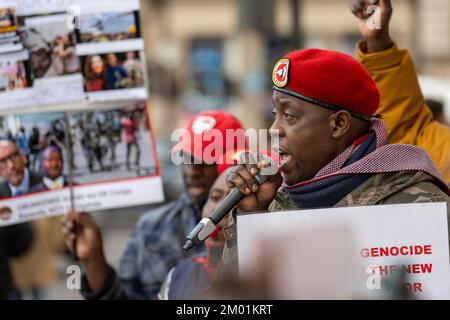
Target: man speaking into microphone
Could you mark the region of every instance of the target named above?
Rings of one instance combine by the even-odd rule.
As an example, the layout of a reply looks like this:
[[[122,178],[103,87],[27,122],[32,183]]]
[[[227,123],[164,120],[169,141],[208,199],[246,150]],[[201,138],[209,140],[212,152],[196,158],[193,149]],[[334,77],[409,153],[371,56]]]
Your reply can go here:
[[[225,268],[232,273],[237,272],[237,250],[235,215],[240,212],[256,212],[352,206],[425,202],[449,202],[449,189],[427,153],[422,149],[412,145],[386,144],[387,128],[374,114],[381,100],[376,84],[361,64],[351,57],[338,52],[315,49],[292,51],[276,63],[272,73],[273,88],[274,120],[270,134],[277,132],[279,137],[279,152],[281,173],[271,176],[260,186],[255,179],[261,166],[253,164],[238,165],[227,177],[227,183],[230,188],[238,188],[245,196],[233,212],[229,225],[223,229],[226,240],[223,258]]]

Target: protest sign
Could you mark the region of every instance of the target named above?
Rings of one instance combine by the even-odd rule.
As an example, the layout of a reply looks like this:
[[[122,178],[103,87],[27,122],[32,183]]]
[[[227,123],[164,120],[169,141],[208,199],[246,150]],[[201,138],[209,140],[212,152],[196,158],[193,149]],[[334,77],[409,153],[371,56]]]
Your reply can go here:
[[[140,100],[145,100],[148,96],[146,85],[145,61],[143,52],[144,46],[141,36],[139,18],[139,1],[134,0],[110,1],[60,0],[34,1],[25,7],[23,0],[2,2],[0,9],[0,60],[8,61],[8,65],[0,64],[0,88],[5,87],[0,92],[2,103],[0,110],[13,110],[21,108],[72,103],[84,104],[88,103]],[[1,58],[2,53],[9,55]]]
[[[94,111],[83,109],[64,112],[28,113],[0,116],[0,125],[6,135],[11,134],[16,137],[18,150],[24,155],[23,161],[18,157],[9,160],[14,163],[17,174],[24,174],[25,169],[31,177],[41,177],[35,181],[31,178],[29,188],[26,193],[14,196],[9,182],[0,183],[0,205],[12,209],[12,217],[0,220],[0,226],[54,214],[64,214],[69,206],[67,193],[68,183],[68,166],[72,166],[74,188],[75,208],[79,210],[99,210],[159,202],[164,199],[156,154],[156,149],[151,130],[147,109],[144,103],[135,103],[113,108],[106,107],[98,108]],[[45,205],[49,203],[55,205],[60,211],[51,212]],[[47,177],[52,177],[52,182]]]
[[[3,176],[0,180],[0,226],[8,225],[67,213],[72,204],[77,211],[95,211],[161,202],[164,198],[155,145],[146,102],[148,95],[143,41],[140,29],[140,4],[138,0],[101,0],[97,1],[77,0],[4,0],[0,5],[0,127],[0,139],[12,141],[17,147],[18,153],[7,154],[0,162]],[[14,171],[4,175],[6,166],[13,166]],[[11,183],[11,179],[20,184]]]
[[[66,117],[64,112],[30,113],[0,116],[0,123],[5,132],[18,132],[16,146],[24,157],[16,156],[7,161],[14,162],[14,169],[17,175],[25,175],[26,170],[29,178],[29,188],[25,194],[15,195],[9,182],[0,183],[0,206],[4,212],[0,221],[0,226],[65,213],[70,209],[68,183],[68,165],[72,166],[74,190],[74,207],[80,211],[87,211],[108,209],[159,202],[164,199],[153,137],[151,130],[147,109],[144,103],[135,103],[113,108],[108,107],[98,108],[94,111],[82,110],[67,112]],[[67,144],[69,135],[71,143]]]
[[[447,203],[424,203],[395,205],[337,208],[238,215],[237,220],[237,236],[240,273],[243,277],[257,273],[261,261],[267,258],[281,266],[278,270],[271,264],[271,272],[281,274],[290,279],[290,287],[294,286],[299,290],[283,298],[318,298],[310,291],[303,291],[312,288],[304,283],[312,280],[318,284],[324,279],[336,279],[345,276],[346,282],[357,280],[365,290],[357,292],[348,292],[347,298],[358,296],[369,297],[379,289],[383,289],[384,282],[380,280],[380,286],[373,285],[373,277],[379,275],[382,280],[397,271],[405,272],[406,280],[402,285],[417,299],[450,299],[450,271]],[[276,248],[280,253],[270,257],[263,257],[261,251],[256,248],[261,244],[277,244]],[[349,237],[339,240],[343,235],[342,228],[349,229],[352,241],[348,241]],[[320,269],[322,273],[309,277],[314,269]],[[295,272],[287,267],[293,265],[298,266]],[[343,271],[352,268],[352,276]],[[320,262],[328,264],[325,268]],[[330,255],[336,255],[331,261]],[[296,280],[305,282],[296,284]],[[292,271],[289,275],[286,268]],[[317,233],[323,236],[316,237]],[[342,268],[343,264],[349,267]],[[282,257],[283,261],[277,261]]]

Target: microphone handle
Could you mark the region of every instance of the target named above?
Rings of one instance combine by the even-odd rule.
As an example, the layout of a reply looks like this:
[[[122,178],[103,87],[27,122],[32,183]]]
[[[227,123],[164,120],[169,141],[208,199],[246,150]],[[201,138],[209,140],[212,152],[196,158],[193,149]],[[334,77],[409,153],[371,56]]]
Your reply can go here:
[[[242,194],[237,188],[234,188],[208,218],[203,218],[189,234],[186,238],[186,241],[182,248],[187,251],[204,242],[216,229],[219,223],[246,195]],[[260,186],[263,183],[267,180],[267,176],[258,175],[255,176],[255,179]]]
[[[223,201],[214,211],[209,217],[216,225],[230,212],[233,207],[237,205],[245,196],[245,195],[240,192],[239,189],[236,188],[235,187]]]

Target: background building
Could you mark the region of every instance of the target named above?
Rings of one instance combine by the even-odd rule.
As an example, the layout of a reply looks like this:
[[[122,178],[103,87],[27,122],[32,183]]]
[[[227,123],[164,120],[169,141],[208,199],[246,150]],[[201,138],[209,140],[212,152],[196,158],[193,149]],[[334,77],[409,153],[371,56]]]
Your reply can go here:
[[[142,0],[142,28],[145,40],[147,61],[150,83],[150,106],[153,127],[158,143],[159,155],[167,183],[180,179],[172,176],[172,170],[164,170],[164,162],[169,166],[170,135],[173,129],[185,126],[189,116],[203,109],[226,109],[242,119],[246,127],[263,128],[271,125],[271,92],[270,71],[277,58],[294,48],[314,47],[337,50],[353,55],[355,44],[360,38],[356,19],[349,10],[348,0]],[[393,0],[394,13],[391,25],[392,36],[400,46],[408,48],[413,55],[426,95],[447,103],[447,110],[450,116],[450,25],[450,2],[446,0]]]

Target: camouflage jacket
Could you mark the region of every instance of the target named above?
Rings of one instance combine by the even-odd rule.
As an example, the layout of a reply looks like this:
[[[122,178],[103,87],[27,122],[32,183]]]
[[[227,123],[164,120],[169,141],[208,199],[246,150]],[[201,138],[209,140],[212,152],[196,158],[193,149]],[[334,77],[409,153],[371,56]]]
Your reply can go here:
[[[450,211],[450,197],[435,184],[435,179],[426,173],[420,172],[399,172],[395,173],[383,173],[374,175],[334,205],[335,207],[397,204],[410,203],[439,202],[447,202],[448,215]],[[230,275],[237,275],[238,269],[237,246],[237,227],[235,221],[235,213],[232,212],[229,225],[223,229],[226,240],[223,255],[223,260],[224,272]],[[276,197],[269,207],[269,211],[276,211],[299,210],[289,198],[287,192],[280,188]]]

